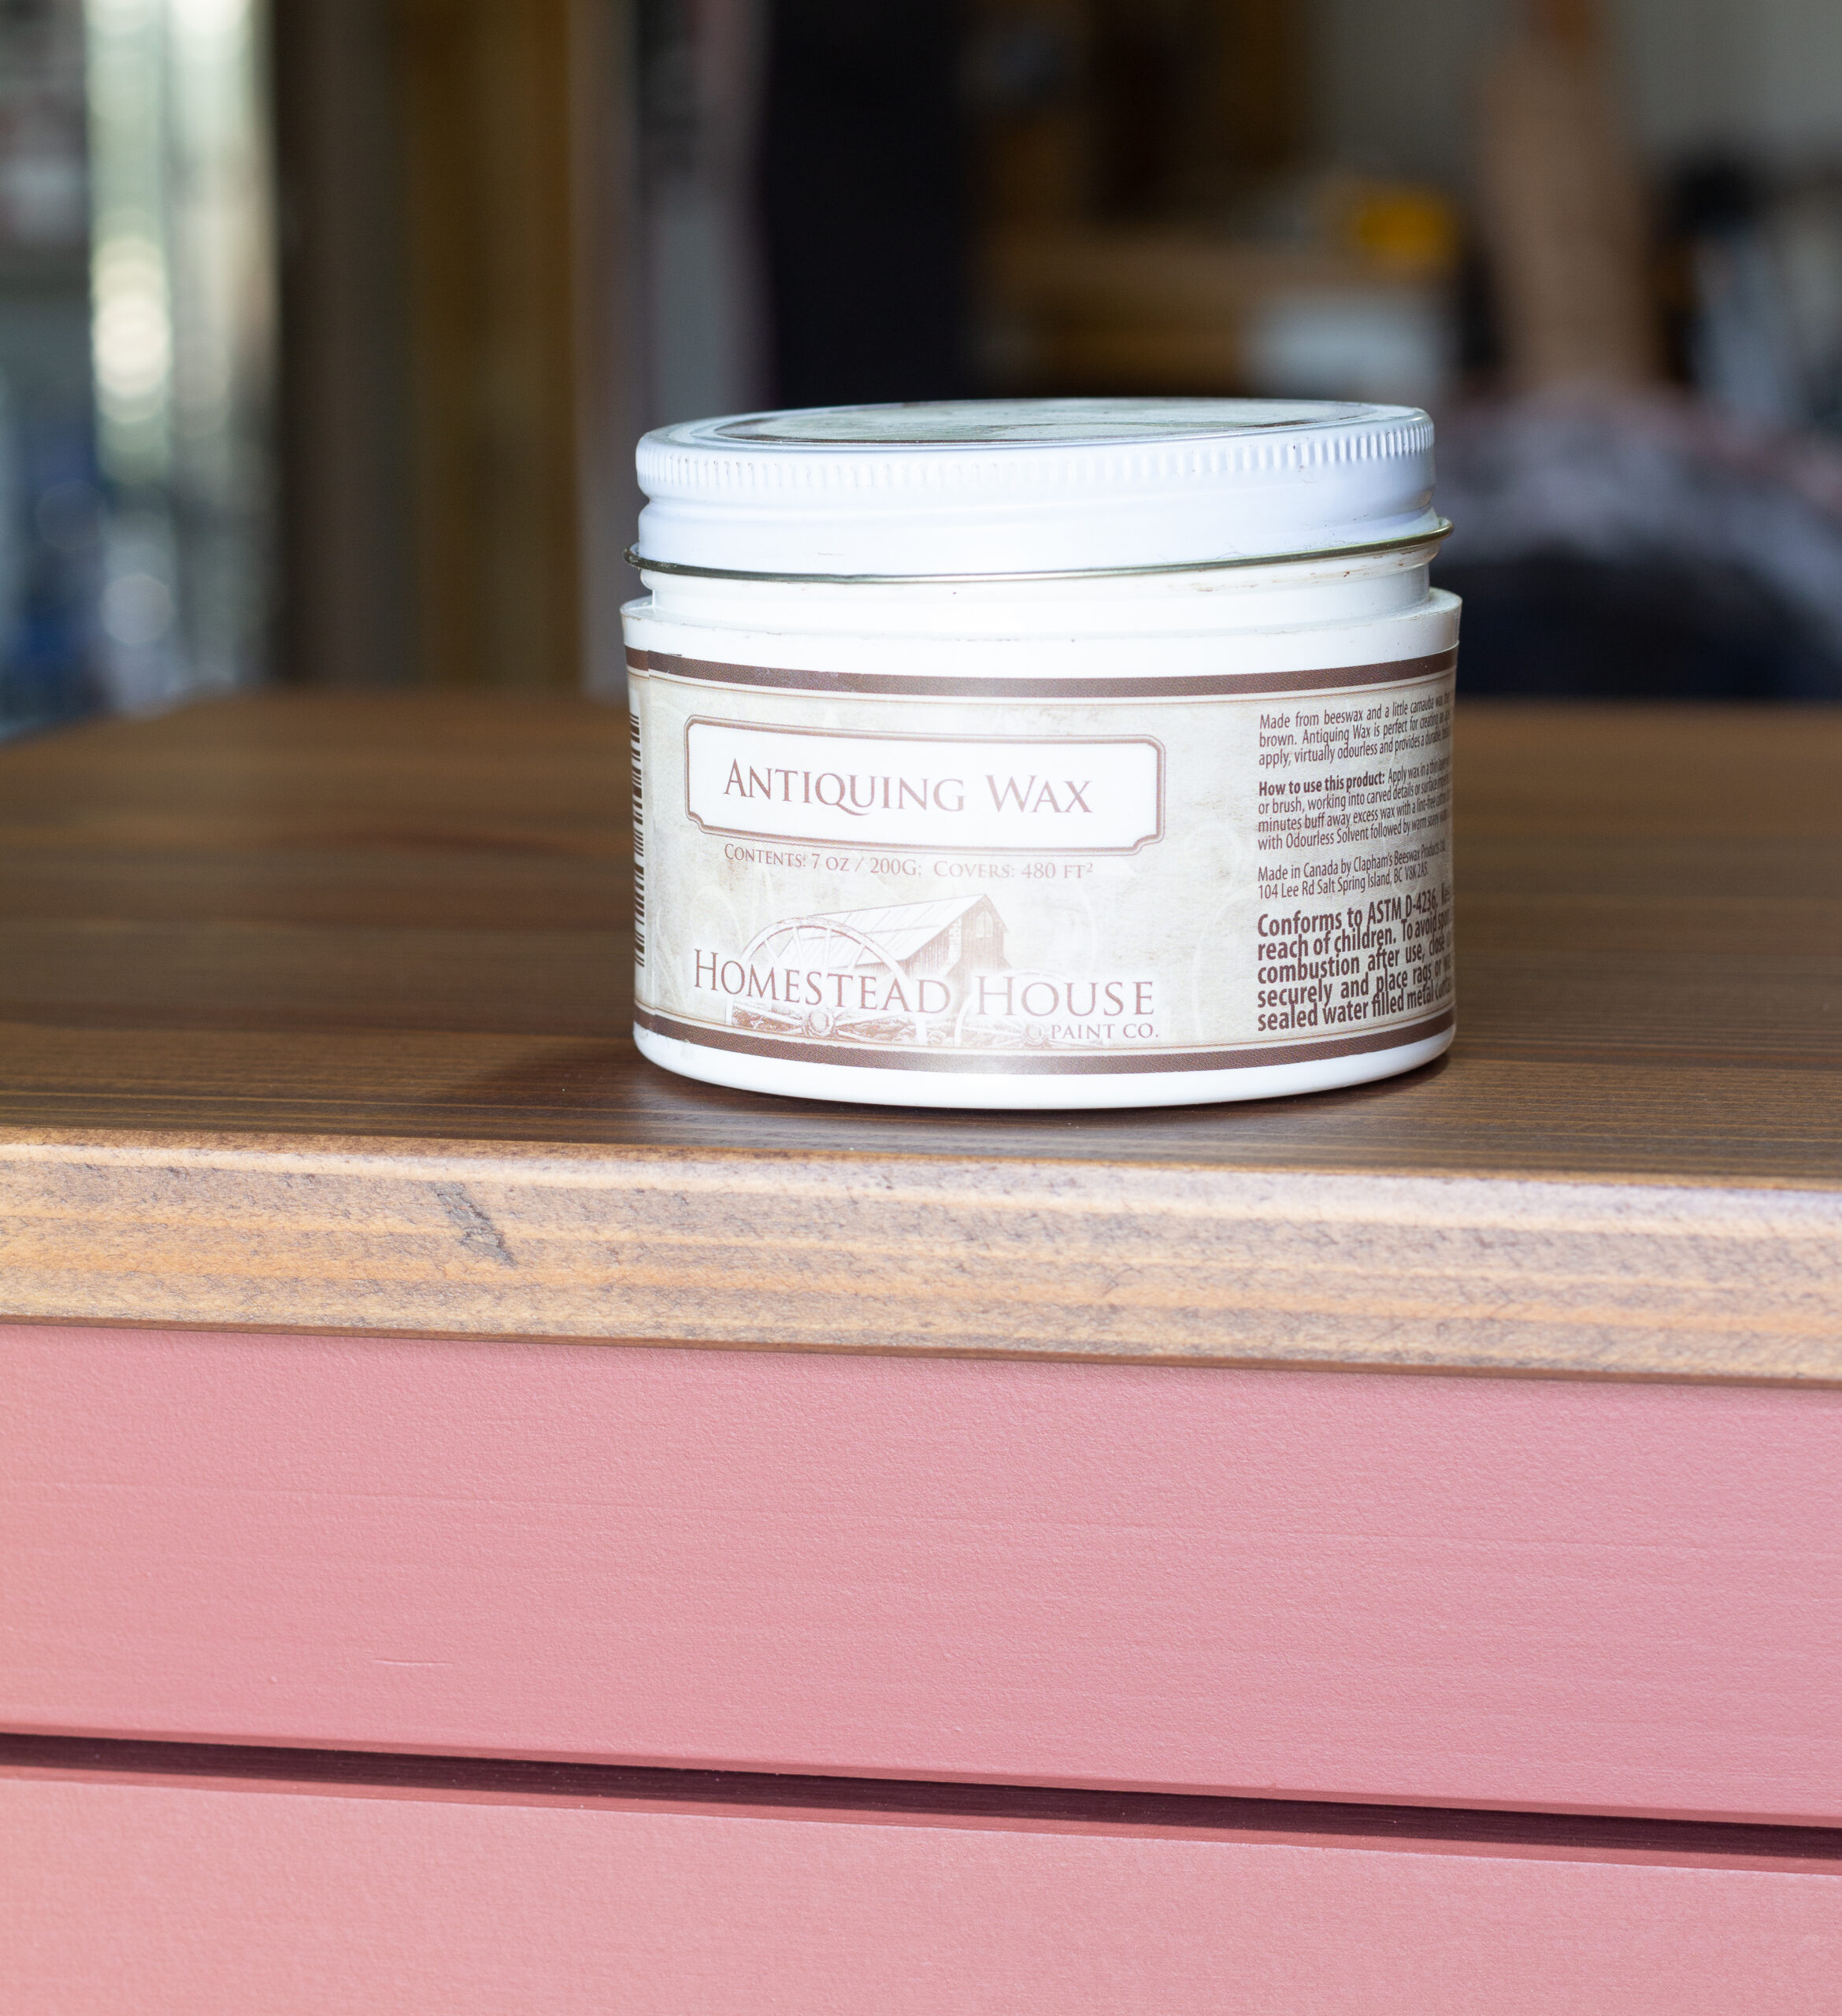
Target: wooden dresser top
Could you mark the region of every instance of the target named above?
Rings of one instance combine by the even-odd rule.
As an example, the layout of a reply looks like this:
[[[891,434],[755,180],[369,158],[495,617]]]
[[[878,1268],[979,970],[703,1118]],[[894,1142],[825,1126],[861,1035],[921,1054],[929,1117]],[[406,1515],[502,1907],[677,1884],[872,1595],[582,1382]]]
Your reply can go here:
[[[1842,1381],[1842,713],[1471,705],[1457,728],[1459,1038],[1447,1058],[1403,1080],[1290,1101],[1136,1113],[1023,1116],[897,1110],[775,1100],[676,1080],[639,1060],[630,1043],[625,720],[581,699],[279,691],[91,726],[0,750],[0,1315],[25,1320],[1671,1377]]]

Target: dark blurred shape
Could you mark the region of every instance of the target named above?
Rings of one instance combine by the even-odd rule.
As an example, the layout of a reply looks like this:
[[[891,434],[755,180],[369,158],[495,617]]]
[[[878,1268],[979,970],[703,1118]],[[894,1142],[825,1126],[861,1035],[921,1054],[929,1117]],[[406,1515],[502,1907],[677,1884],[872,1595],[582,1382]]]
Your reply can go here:
[[[769,402],[766,290],[763,265],[758,137],[765,57],[765,10],[758,0],[639,0],[633,23],[636,33],[637,171],[632,191],[633,248],[640,302],[632,416],[645,427],[758,409]]]
[[[1258,180],[1297,161],[1303,127],[1304,10],[1288,0],[1095,0],[1088,12],[1090,209],[1101,219],[1169,221],[1184,217],[1215,221]]]
[[[1473,387],[1494,386],[1500,383],[1504,365],[1504,339],[1488,260],[1473,231],[1467,232],[1462,240],[1454,284],[1458,375],[1460,383]]]
[[[1195,38],[1190,32],[1194,9],[1161,0],[1111,0],[1096,11],[1092,65],[1102,86],[1097,93],[1095,208],[1103,214],[1121,218],[1155,217],[1182,198],[1187,136],[1199,74]]]
[[[1676,280],[1679,345],[1685,373],[1702,395],[1727,414],[1759,425],[1842,432],[1842,176],[1831,170],[1768,172],[1760,163],[1737,153],[1714,153],[1689,160],[1678,169],[1669,188],[1666,207]]]
[[[77,0],[8,0],[0,9],[0,736],[72,719],[102,704],[97,604],[102,584],[101,495],[96,463],[89,333],[88,198],[84,125],[83,17]]]
[[[1460,691],[1572,697],[1842,699],[1842,450],[1721,417],[1681,395],[1530,397],[1475,407],[1441,424],[1439,498],[1458,527],[1435,573],[1435,582],[1466,597]]]
[[[1838,667],[1799,613],[1738,567],[1607,561],[1555,553],[1510,561],[1447,564],[1435,569],[1435,584],[1462,595],[1465,603],[1458,686],[1461,694],[1555,699],[1756,700],[1799,697],[1838,690]]]
[[[966,354],[968,229],[959,92],[961,40],[957,9],[943,0],[776,0],[771,9],[762,160],[765,246],[771,295],[775,403],[791,406],[958,396],[969,389]]]
[[[24,546],[23,564],[15,561],[6,647],[0,657],[0,734],[78,719],[105,705],[106,695],[92,642],[93,610],[100,570],[100,496],[87,433],[64,435],[54,428],[36,443],[36,498],[27,521],[33,537]]]
[[[399,684],[413,677],[413,565],[403,196],[395,37],[391,18],[372,0],[321,0],[276,9],[272,42],[279,177],[287,226],[281,247],[280,448],[283,558],[276,673],[291,681],[367,685]]]
[[[1765,206],[1766,192],[1764,178],[1755,165],[1736,156],[1719,154],[1694,158],[1683,165],[1674,178],[1666,202],[1668,220],[1672,233],[1692,239],[1743,228],[1756,222]]]

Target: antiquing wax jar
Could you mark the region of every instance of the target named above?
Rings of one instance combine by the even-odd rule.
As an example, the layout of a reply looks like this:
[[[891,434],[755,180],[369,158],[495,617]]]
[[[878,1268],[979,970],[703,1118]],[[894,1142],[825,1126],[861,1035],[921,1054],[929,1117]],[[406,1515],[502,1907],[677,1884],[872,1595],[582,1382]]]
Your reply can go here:
[[[1071,1108],[1199,1102],[1304,1092],[1402,1073],[1441,1053],[1454,1033],[1448,732],[1458,606],[1428,581],[1443,523],[1431,510],[1432,426],[1410,408],[1214,399],[999,401],[774,412],[669,426],[641,442],[639,567],[650,594],[625,610],[631,680],[638,884],[636,1042],[658,1064],[731,1087],[838,1100],[963,1107]]]

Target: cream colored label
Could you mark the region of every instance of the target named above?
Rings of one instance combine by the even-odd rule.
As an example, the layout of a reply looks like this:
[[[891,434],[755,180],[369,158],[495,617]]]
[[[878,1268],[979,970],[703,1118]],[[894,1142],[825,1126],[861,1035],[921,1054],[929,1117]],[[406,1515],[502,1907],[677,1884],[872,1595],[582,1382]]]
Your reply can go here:
[[[633,676],[639,854],[639,1020],[663,1035],[800,1061],[936,1070],[1103,1072],[1222,1069],[1388,1048],[1447,1026],[1451,1005],[1449,654],[1440,658],[1259,681],[1015,681],[1010,690],[866,679],[802,691],[797,673],[639,657]]]

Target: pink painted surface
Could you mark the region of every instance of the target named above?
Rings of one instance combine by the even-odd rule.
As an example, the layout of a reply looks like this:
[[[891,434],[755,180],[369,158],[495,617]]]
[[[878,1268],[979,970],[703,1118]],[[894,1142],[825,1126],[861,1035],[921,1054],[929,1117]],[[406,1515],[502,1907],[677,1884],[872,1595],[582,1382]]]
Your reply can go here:
[[[1842,1808],[1842,1392],[17,1328],[0,1331],[1,1726],[35,1730],[762,1769],[1836,1823]]]
[[[20,2016],[561,2016],[617,2009],[625,2016],[997,2016],[1231,2010],[1262,2016],[1833,2016],[1842,1971],[1842,1874],[1225,1839],[1154,1832],[650,1810],[0,1777],[0,2003]]]

